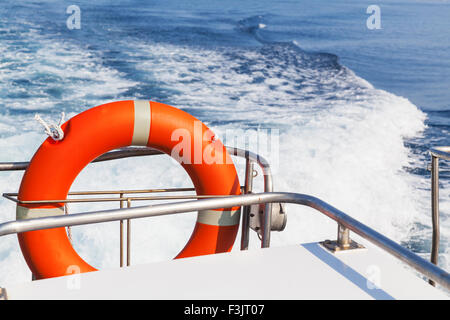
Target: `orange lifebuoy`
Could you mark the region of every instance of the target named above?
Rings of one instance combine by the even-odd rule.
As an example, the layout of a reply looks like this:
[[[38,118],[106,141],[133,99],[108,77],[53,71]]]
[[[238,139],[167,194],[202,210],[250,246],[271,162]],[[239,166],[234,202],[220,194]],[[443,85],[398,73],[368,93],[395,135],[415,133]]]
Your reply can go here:
[[[17,198],[22,201],[65,199],[74,180],[84,167],[97,157],[111,150],[132,145],[152,147],[170,155],[180,142],[179,137],[174,139],[173,132],[181,129],[190,134],[190,146],[200,146],[201,154],[207,154],[212,152],[214,159],[223,161],[205,161],[194,158],[194,153],[181,155],[184,160],[181,164],[190,176],[198,195],[236,195],[240,193],[240,185],[234,164],[222,143],[214,138],[206,126],[190,114],[168,105],[151,101],[134,101],[130,100],[104,104],[80,113],[62,125],[64,139],[56,141],[49,137],[43,143],[33,157],[23,177]],[[32,231],[18,234],[19,243],[27,264],[37,279],[41,279],[66,275],[75,265],[81,273],[97,270],[83,260],[73,248],[67,236],[65,228]],[[230,251],[237,234],[239,223],[239,207],[200,211],[192,235],[184,248],[175,258],[181,258]],[[30,204],[18,203],[16,214],[18,220],[64,214],[63,203],[53,204]]]

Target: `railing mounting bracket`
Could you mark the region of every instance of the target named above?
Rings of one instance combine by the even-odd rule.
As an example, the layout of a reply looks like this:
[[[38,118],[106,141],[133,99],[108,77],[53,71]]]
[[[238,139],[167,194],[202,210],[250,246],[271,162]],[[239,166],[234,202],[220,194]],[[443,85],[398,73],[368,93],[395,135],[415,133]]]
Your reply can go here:
[[[345,246],[340,245],[339,246],[338,241],[330,240],[326,240],[319,243],[325,248],[334,253],[351,250],[358,249],[364,249],[366,248],[362,245],[352,240],[351,239],[349,245]]]

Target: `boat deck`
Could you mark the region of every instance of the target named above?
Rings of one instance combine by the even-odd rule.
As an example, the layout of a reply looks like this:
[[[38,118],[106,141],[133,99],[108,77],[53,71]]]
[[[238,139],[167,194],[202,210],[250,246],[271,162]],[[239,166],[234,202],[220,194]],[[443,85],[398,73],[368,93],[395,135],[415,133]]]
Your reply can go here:
[[[114,269],[35,281],[6,288],[8,299],[188,299],[240,299],[244,300],[263,299],[277,300],[300,299],[383,299],[450,299],[444,291],[431,286],[422,278],[396,259],[368,243],[363,243],[366,248],[335,253],[330,252],[319,243],[305,244],[217,254]]]

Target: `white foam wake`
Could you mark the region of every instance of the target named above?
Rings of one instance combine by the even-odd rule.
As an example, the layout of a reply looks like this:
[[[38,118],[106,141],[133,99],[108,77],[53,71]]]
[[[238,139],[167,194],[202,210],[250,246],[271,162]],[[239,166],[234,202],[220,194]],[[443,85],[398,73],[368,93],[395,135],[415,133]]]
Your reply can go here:
[[[418,135],[424,128],[425,115],[406,99],[375,88],[346,68],[328,67],[332,62],[321,56],[309,57],[286,46],[273,46],[267,49],[242,51],[233,53],[193,49],[167,45],[141,46],[140,50],[151,56],[139,67],[148,71],[149,77],[158,79],[161,86],[178,91],[168,103],[198,111],[201,120],[212,124],[216,131],[234,128],[275,127],[281,129],[279,163],[275,177],[276,190],[308,193],[319,197],[398,241],[406,239],[412,224],[421,216],[426,198],[418,187],[421,179],[406,173],[405,168],[411,160],[410,150],[404,146],[404,139]],[[335,224],[308,209],[289,206],[289,222],[285,232],[274,235],[273,245],[303,241],[312,241],[334,236]]]

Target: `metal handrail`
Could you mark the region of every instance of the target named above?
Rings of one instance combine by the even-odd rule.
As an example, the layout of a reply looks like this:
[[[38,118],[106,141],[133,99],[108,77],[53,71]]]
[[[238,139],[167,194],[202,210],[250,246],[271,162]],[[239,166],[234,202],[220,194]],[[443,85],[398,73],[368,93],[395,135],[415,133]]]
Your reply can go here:
[[[234,147],[226,146],[227,152],[234,156],[242,157],[246,159],[246,169],[244,189],[244,193],[248,193],[252,192],[253,168],[254,163],[258,164],[263,174],[264,180],[264,192],[273,192],[273,180],[270,166],[267,160],[260,155],[250,151]],[[165,154],[163,152],[153,148],[147,147],[127,147],[108,152],[98,157],[91,162],[99,162],[138,156],[148,156]],[[248,248],[250,227],[249,224],[249,217],[250,211],[249,207],[243,207],[242,237],[241,248],[245,249]],[[0,171],[7,171],[26,170],[30,162],[0,162]],[[264,215],[265,225],[271,225],[271,218],[272,206],[270,203],[265,206]],[[262,242],[264,247],[270,247],[270,230],[263,229],[262,236]],[[8,193],[5,197],[11,199]]]
[[[430,148],[430,152],[432,160],[431,165],[431,198],[432,220],[432,241],[431,254],[430,261],[436,265],[438,264],[438,260],[440,237],[440,228],[439,223],[440,219],[439,214],[439,159],[450,160],[450,146],[443,146],[441,147]],[[429,280],[430,284],[434,285],[433,280]]]
[[[270,165],[264,157],[250,151],[234,147],[226,147],[228,153],[234,156],[242,157],[246,159],[245,184],[241,189],[246,194],[251,193],[252,191],[254,172],[254,163],[258,164],[263,174],[264,180],[264,192],[273,192],[273,180]],[[105,153],[92,161],[92,163],[138,156],[148,156],[165,154],[163,152],[153,148],[147,147],[126,147]],[[119,201],[121,209],[125,200],[130,206],[130,200],[147,200],[178,199],[183,198],[178,196],[168,197],[129,197],[123,198],[123,194],[130,193],[130,190],[122,192],[120,190],[112,192],[117,194],[122,195],[118,198],[104,198],[94,199],[94,198],[79,200],[75,199],[58,201],[54,199],[46,201],[47,203],[52,202],[64,203],[73,202],[90,202]],[[250,206],[244,206],[242,212],[241,237],[241,250],[247,250],[249,246],[250,220]],[[9,171],[26,170],[30,162],[2,162],[0,165],[0,171]],[[271,225],[272,211],[272,206],[270,203],[265,205],[264,214],[265,225]],[[270,243],[270,230],[263,227],[261,240],[264,247],[269,247]],[[123,245],[123,222],[121,219],[120,224],[120,264],[122,267]],[[31,203],[28,201],[21,201],[15,198],[16,193],[4,193],[3,196],[8,199],[20,203]],[[189,198],[196,199],[209,197],[207,196],[184,196],[184,198]],[[130,239],[127,233],[127,255],[129,257]],[[88,192],[70,192],[69,195],[81,194],[85,194]],[[131,221],[127,220],[127,230],[129,231]],[[97,194],[112,193],[110,192],[97,192]],[[195,191],[195,189],[183,190],[179,191]],[[39,199],[36,203],[43,203]]]
[[[116,150],[108,152],[98,157],[92,161],[93,163],[98,162],[106,161],[130,157],[141,156],[159,155],[164,153],[156,149],[145,147],[127,147]],[[0,171],[19,171],[26,170],[30,162],[0,162]]]
[[[304,205],[313,208],[334,220],[341,226],[345,227],[399,259],[433,281],[450,291],[450,275],[444,270],[419,256],[332,206],[317,198],[309,195],[294,193],[274,192],[270,193],[259,193],[191,201],[187,201],[122,209],[97,211],[60,216],[49,217],[7,222],[0,224],[0,236],[17,233],[37,230],[88,224],[166,215],[212,209],[276,202]]]
[[[260,155],[250,151],[234,147],[226,146],[227,151],[232,155],[247,159],[258,164],[262,170],[264,177],[265,184],[264,191],[267,192],[271,192],[273,188],[273,181],[270,166],[267,160]],[[139,156],[144,156],[161,155],[165,153],[156,149],[148,147],[127,147],[108,152],[98,157],[92,161],[92,163]],[[26,170],[30,162],[0,162],[0,171],[19,171]]]
[[[438,146],[440,147],[435,147],[430,149],[430,152],[432,156],[433,156],[447,160],[450,160],[450,146]]]
[[[91,191],[69,192],[68,195],[96,195],[119,194],[120,196],[115,198],[109,197],[105,197],[93,198],[89,197],[83,198],[79,198],[47,200],[32,200],[26,201],[17,199],[18,193],[3,193],[3,197],[18,204],[48,204],[71,203],[99,202],[128,201],[128,200],[135,201],[164,200],[196,199],[218,197],[224,197],[227,195],[180,195],[158,196],[124,196],[124,194],[133,194],[156,193],[188,191],[195,191],[195,188],[179,188],[175,189],[164,189],[136,190],[124,190],[102,191]]]
[[[39,218],[17,221],[12,221],[0,224],[0,236],[15,233],[59,227],[67,227],[86,224],[137,218],[155,216],[226,207],[243,206],[241,249],[245,251],[248,247],[248,237],[249,227],[248,222],[249,206],[253,204],[265,204],[265,211],[261,244],[263,248],[270,246],[271,204],[275,202],[293,203],[312,207],[338,222],[338,229],[348,229],[353,231],[406,263],[422,274],[429,278],[431,282],[435,281],[450,291],[450,282],[448,273],[417,255],[319,199],[308,195],[293,193],[274,193],[272,175],[268,162],[261,156],[246,150],[227,146],[227,151],[232,155],[246,158],[245,184],[243,187],[245,195],[217,197],[200,200],[113,210],[98,211],[54,217]],[[136,156],[164,154],[156,149],[129,147],[109,152],[91,162],[97,162]],[[252,192],[253,168],[254,163],[258,164],[262,170],[264,177],[264,193],[256,194],[247,194]],[[0,164],[0,171],[21,170],[26,170],[30,162],[5,162]],[[431,153],[433,157],[438,157],[450,160],[450,147],[432,149]],[[127,192],[118,191],[114,193],[122,194]],[[15,194],[6,194],[10,198]],[[198,196],[191,196],[197,199],[202,198]],[[121,195],[120,200],[121,205],[123,200]]]
[[[195,192],[195,188],[166,188],[164,189],[151,189],[117,190],[75,191],[77,192],[69,192],[67,196],[89,196],[82,198],[70,198],[55,200],[35,200],[27,201],[18,199],[18,193],[3,193],[3,197],[16,203],[19,205],[24,204],[57,204],[64,203],[64,210],[67,215],[68,213],[67,203],[118,202],[120,203],[120,208],[123,208],[123,203],[127,202],[127,207],[130,207],[132,201],[166,200],[177,200],[198,199],[224,197],[227,195],[183,195],[155,196],[137,196],[137,194],[171,193],[186,192],[186,191]],[[127,218],[127,266],[130,266],[130,261],[131,221]],[[124,233],[123,228],[123,222],[121,219],[120,224],[120,246],[119,250],[120,256],[120,266],[123,267],[123,237]],[[92,195],[119,195],[119,197],[103,197],[93,198]],[[67,231],[70,239],[70,226]],[[248,234],[242,233],[242,236],[246,236],[248,239]],[[241,187],[241,191],[245,191],[245,187]]]

